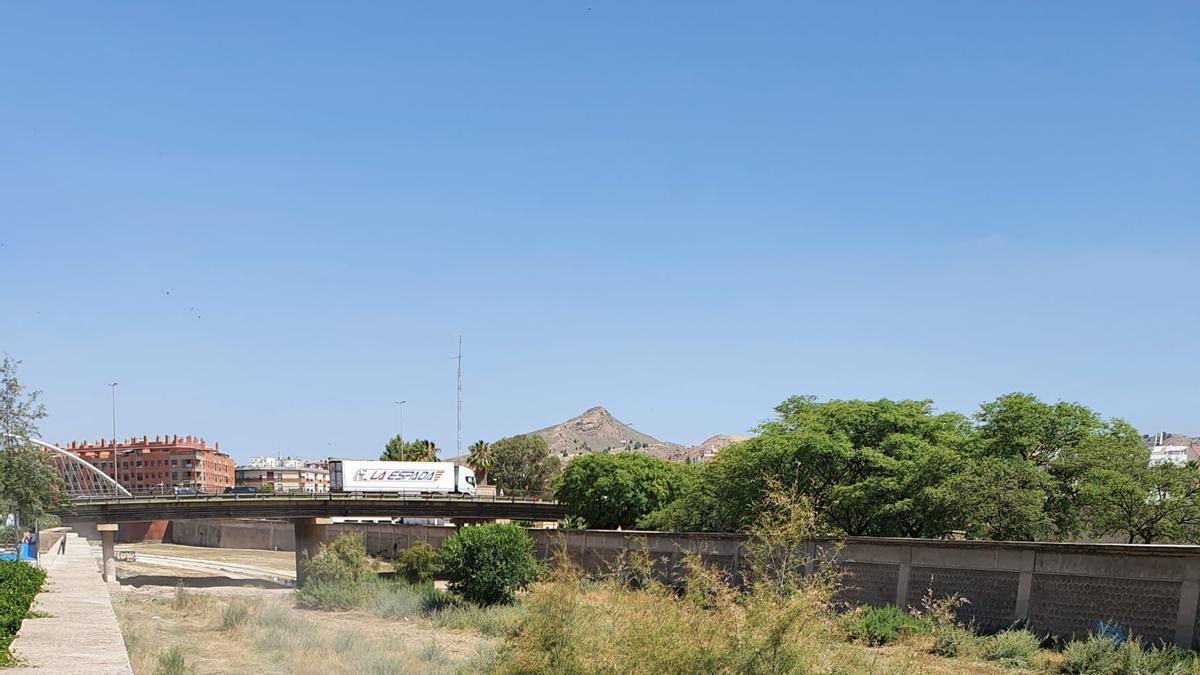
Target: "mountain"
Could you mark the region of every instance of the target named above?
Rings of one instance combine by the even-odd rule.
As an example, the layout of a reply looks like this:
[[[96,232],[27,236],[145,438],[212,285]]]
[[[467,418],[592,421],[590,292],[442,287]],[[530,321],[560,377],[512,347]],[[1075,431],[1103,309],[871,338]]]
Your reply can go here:
[[[748,439],[748,436],[740,435],[717,435],[709,438],[697,445],[689,448],[695,455],[698,459],[708,459],[715,455],[718,451],[728,446]]]
[[[631,450],[653,454],[670,451],[683,447],[676,444],[663,442],[638,431],[614,418],[605,408],[596,406],[576,417],[562,423],[531,432],[546,439],[552,453],[562,457],[566,457],[592,452]]]
[[[616,419],[605,408],[596,406],[565,422],[532,432],[545,438],[552,453],[563,459],[591,452],[619,452],[625,450],[642,453],[672,461],[693,461],[711,458],[716,452],[730,444],[746,438],[742,436],[720,435],[711,437],[698,445],[690,447],[663,441],[638,431]]]

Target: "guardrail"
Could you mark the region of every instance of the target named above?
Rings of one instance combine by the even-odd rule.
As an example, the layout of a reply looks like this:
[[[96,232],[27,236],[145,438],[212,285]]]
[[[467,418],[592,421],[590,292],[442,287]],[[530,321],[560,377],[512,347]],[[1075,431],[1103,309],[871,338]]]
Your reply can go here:
[[[546,493],[474,495],[458,493],[390,492],[267,493],[225,493],[186,495],[162,494],[136,494],[128,497],[94,496],[80,496],[72,499],[72,503],[89,504],[101,503],[110,504],[134,504],[152,502],[198,502],[234,500],[249,501],[259,500],[270,501],[294,501],[299,502],[363,500],[368,499],[378,501],[413,501],[417,502],[444,501],[483,503],[538,503],[553,504],[558,503]]]
[[[497,518],[537,520],[558,520],[565,511],[559,503],[545,499],[545,495],[465,495],[461,494],[348,492],[344,493],[317,493],[186,495],[153,495],[124,497],[80,498],[63,505],[57,512],[64,520],[114,523],[153,520],[230,518],[294,518],[377,516],[460,518],[466,520]]]

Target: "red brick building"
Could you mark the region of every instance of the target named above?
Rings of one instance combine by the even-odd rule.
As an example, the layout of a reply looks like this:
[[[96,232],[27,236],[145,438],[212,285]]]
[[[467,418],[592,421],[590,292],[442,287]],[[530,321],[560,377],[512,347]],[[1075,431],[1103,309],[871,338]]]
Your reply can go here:
[[[71,443],[62,447],[95,466],[134,494],[169,492],[172,487],[189,487],[203,493],[218,493],[234,485],[236,464],[232,458],[219,451],[219,443],[209,447],[204,439],[191,436],[156,437],[153,441],[144,436],[114,444],[110,441]]]

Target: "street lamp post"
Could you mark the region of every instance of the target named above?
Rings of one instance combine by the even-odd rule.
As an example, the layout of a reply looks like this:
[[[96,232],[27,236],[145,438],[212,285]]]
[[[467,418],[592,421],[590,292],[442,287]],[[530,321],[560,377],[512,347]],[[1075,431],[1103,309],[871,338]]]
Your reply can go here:
[[[401,454],[401,461],[404,461],[404,451],[403,428],[403,407],[407,400],[395,401],[395,403],[399,408],[399,434]]]
[[[112,441],[115,446],[116,444],[117,437],[116,432],[116,413],[115,392],[118,385],[117,381],[107,385],[110,387],[112,394]]]

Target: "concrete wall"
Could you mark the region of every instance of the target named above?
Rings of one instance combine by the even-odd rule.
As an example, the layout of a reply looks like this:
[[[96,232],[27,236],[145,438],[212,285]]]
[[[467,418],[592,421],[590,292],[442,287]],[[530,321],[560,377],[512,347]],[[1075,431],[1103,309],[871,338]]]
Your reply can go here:
[[[1100,619],[1117,623],[1149,641],[1199,647],[1200,547],[1093,544],[1046,544],[867,538],[839,540],[819,539],[809,543],[807,554],[816,559],[829,558],[840,544],[835,563],[845,572],[839,600],[849,605],[865,604],[919,607],[926,593],[936,598],[957,594],[970,601],[959,608],[960,618],[986,630],[998,630],[1023,621],[1036,632],[1065,638],[1085,636]],[[658,561],[657,569],[668,574],[688,551],[698,553],[709,563],[739,579],[744,566],[744,536],[727,534],[685,534],[558,530],[529,530],[539,556],[545,559],[561,547],[585,572],[607,572],[621,553],[645,548]],[[293,529],[291,522],[244,521],[172,521],[165,540],[189,545],[294,550]],[[361,532],[370,554],[387,558],[419,540],[437,547],[454,532],[452,528],[343,524],[327,527],[327,540],[350,531]]]
[[[116,543],[162,542],[171,521],[163,520],[154,521],[128,522],[121,522],[115,538]],[[84,538],[99,540],[99,534],[96,529],[96,524],[88,522],[74,522],[65,519],[63,524]]]

